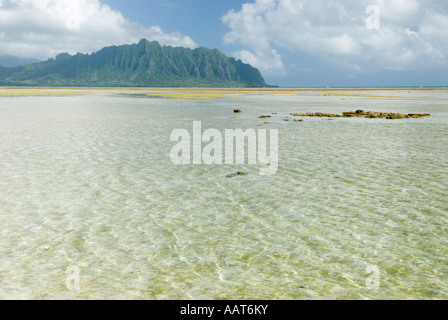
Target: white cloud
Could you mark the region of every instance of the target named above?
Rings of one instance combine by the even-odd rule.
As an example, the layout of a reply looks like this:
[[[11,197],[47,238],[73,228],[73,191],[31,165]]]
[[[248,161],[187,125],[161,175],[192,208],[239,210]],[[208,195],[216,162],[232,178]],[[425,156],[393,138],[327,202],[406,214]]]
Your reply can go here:
[[[286,50],[293,54],[305,53],[323,58],[352,72],[360,72],[374,68],[399,70],[434,69],[447,66],[448,44],[445,37],[448,33],[448,5],[431,0],[269,0],[255,0],[255,2],[244,4],[239,11],[230,10],[221,20],[232,30],[224,36],[224,43],[237,45],[242,48],[237,54],[244,62],[249,62],[268,75],[278,75],[284,73],[286,68],[279,52]],[[380,29],[369,29],[366,25],[366,8],[370,5],[377,5],[380,10]]]
[[[243,50],[235,52],[232,54],[236,59],[240,59],[246,63],[248,63],[253,66],[258,66],[262,68],[265,73],[269,74],[271,73],[284,74],[284,65],[281,57],[275,49],[269,49],[265,51],[260,51],[255,54],[247,50]]]
[[[120,12],[116,11],[105,5],[98,0],[0,0],[0,54],[10,54],[22,57],[30,57],[44,59],[52,57],[61,52],[75,53],[80,52],[90,53],[98,50],[105,46],[135,43],[143,38],[159,41],[161,44],[194,48],[198,45],[189,37],[178,32],[167,33],[158,26],[148,28],[125,19]]]

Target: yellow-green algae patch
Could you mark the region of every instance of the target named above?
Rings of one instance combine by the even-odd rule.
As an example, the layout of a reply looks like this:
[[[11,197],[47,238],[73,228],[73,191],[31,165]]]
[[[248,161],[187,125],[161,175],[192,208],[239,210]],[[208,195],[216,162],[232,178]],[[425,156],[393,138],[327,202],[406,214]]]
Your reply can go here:
[[[52,89],[30,88],[0,88],[0,97],[22,97],[45,96],[66,96],[79,94],[82,92],[78,90],[62,89]]]
[[[321,96],[328,97],[363,97],[373,99],[434,99],[434,97],[424,96],[412,96],[408,97],[402,96],[379,95],[367,94],[359,94],[339,93],[324,93],[326,94],[321,94]]]
[[[206,92],[206,93],[184,92],[177,92],[173,93],[151,93],[144,95],[147,97],[151,98],[174,99],[180,99],[203,100],[208,100],[221,99],[228,98],[239,97],[239,95],[233,94],[213,93]]]

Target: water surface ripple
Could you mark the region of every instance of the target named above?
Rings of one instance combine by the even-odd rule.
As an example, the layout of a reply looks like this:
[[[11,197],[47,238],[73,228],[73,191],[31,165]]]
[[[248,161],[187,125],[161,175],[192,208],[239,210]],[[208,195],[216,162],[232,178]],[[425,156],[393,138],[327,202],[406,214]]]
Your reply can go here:
[[[434,98],[368,99],[360,97],[323,97],[314,93],[283,96],[268,93],[218,100],[183,100],[146,98],[100,93],[66,97],[30,97],[0,98],[0,299],[448,299],[448,114],[446,93],[429,92]],[[230,129],[279,129],[279,170],[275,176],[259,176],[259,165],[211,165],[174,166],[170,161],[170,133],[177,128],[192,130],[192,121],[202,121],[203,128]],[[430,112],[430,118],[397,120],[365,119],[306,119],[299,123],[281,121],[292,112],[336,112],[353,111],[359,108],[375,111],[412,112]],[[66,270],[71,265],[80,269],[80,290],[70,291],[66,286]],[[379,288],[368,287],[369,265],[379,269]],[[257,116],[273,112],[279,113],[265,126]],[[240,170],[250,174],[227,180],[227,175]],[[244,112],[236,116],[232,112],[236,106]]]

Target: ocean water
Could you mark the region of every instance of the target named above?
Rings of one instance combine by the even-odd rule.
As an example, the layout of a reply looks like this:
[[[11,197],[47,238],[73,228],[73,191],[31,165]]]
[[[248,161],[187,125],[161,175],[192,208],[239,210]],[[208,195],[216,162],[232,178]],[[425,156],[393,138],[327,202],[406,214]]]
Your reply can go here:
[[[347,91],[325,93],[321,91],[249,91],[214,99],[175,99],[162,96],[145,96],[145,91],[101,90],[80,92],[69,96],[0,97],[0,299],[369,299],[448,299],[448,90]],[[169,140],[174,129],[192,130],[193,121],[201,121],[203,129],[277,129],[279,134],[279,163],[276,175],[260,176],[261,165],[173,165],[169,155],[175,143]],[[358,109],[410,113],[428,112],[432,117],[398,120],[351,118],[303,118],[304,122],[293,122],[290,113],[322,112],[339,113]],[[225,176],[243,170],[247,175],[230,178]],[[236,107],[244,111],[236,116],[233,111]],[[257,117],[268,114],[273,115],[268,120]]]

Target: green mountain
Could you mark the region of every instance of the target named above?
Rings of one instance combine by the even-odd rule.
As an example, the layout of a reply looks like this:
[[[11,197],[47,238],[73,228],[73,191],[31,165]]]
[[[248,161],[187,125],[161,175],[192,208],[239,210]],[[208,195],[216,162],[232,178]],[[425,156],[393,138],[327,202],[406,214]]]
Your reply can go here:
[[[54,59],[50,59],[44,62],[11,68],[0,68],[0,86],[60,86],[135,87],[261,87],[267,86],[260,72],[251,66],[233,58],[229,58],[217,50],[202,48],[193,50],[180,47],[162,46],[157,42],[150,42],[142,39],[138,44],[107,47],[95,53],[89,54],[83,54],[79,53],[73,56],[66,53],[60,54]]]

